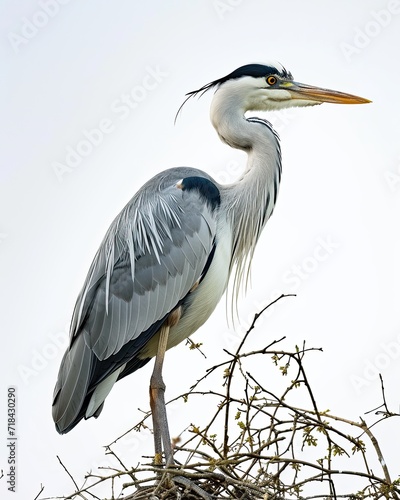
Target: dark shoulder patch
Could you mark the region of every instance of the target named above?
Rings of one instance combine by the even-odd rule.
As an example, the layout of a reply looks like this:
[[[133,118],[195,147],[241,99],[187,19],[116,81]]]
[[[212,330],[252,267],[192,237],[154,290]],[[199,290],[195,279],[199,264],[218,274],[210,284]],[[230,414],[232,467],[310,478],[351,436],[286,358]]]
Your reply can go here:
[[[200,194],[210,206],[212,210],[213,210],[219,206],[221,201],[220,198],[220,194],[219,190],[215,184],[211,181],[205,178],[201,177],[194,176],[184,178],[180,183],[180,188],[185,191],[189,191],[194,190],[198,191]]]

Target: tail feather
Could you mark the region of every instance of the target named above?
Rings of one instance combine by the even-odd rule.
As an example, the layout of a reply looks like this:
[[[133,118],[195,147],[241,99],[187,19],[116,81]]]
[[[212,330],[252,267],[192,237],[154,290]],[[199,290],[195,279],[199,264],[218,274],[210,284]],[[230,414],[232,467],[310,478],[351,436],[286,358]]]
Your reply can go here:
[[[63,435],[73,429],[83,418],[98,417],[102,410],[104,401],[116,381],[121,379],[145,365],[151,358],[140,358],[140,350],[158,330],[165,318],[156,322],[138,338],[131,340],[126,344],[115,354],[104,360],[99,360],[85,340],[86,336],[82,330],[73,340],[62,360],[54,392],[52,414],[58,432]]]
[[[54,394],[52,412],[57,431],[62,434],[73,428],[81,418],[79,416],[87,396],[92,371],[93,355],[90,349],[85,342],[83,336],[79,336],[72,345],[65,353],[61,363],[58,379],[55,387]]]

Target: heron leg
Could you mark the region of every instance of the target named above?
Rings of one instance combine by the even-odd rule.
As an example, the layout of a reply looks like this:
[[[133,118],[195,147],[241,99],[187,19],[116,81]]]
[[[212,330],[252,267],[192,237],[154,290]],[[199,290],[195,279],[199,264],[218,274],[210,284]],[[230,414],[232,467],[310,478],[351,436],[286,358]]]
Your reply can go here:
[[[150,405],[152,414],[155,452],[155,461],[156,465],[160,465],[162,460],[162,449],[164,448],[167,463],[172,457],[172,451],[166,412],[164,395],[165,391],[165,385],[162,376],[162,369],[169,333],[170,326],[163,326],[160,330],[159,339],[158,350],[150,383]]]
[[[178,322],[181,314],[181,307],[172,312],[164,323],[160,330],[158,348],[153,371],[150,382],[150,405],[152,414],[155,452],[155,461],[156,465],[160,465],[162,460],[162,450],[164,449],[165,458],[167,467],[173,463],[172,448],[167,418],[164,395],[165,393],[165,385],[162,376],[162,370],[164,358],[167,346],[170,328]]]

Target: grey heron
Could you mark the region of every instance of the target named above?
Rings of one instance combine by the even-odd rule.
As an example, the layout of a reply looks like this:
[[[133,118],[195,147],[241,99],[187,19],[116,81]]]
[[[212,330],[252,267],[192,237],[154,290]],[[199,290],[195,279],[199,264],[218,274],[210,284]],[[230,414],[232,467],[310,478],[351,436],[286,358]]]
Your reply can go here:
[[[173,168],[160,173],[148,181],[132,198],[111,225],[96,254],[76,303],[71,323],[70,342],[62,360],[54,392],[53,417],[58,433],[68,433],[80,420],[98,416],[114,383],[142,367],[152,358],[156,358],[150,385],[150,396],[156,457],[164,454],[168,464],[173,460],[165,407],[162,368],[165,351],[175,346],[192,334],[209,318],[225,291],[231,274],[235,291],[239,288],[248,271],[259,236],[274,209],[281,178],[281,156],[279,138],[270,123],[260,117],[247,117],[245,112],[277,110],[294,106],[312,106],[324,102],[349,104],[366,103],[371,101],[357,96],[298,83],[281,64],[247,64],[229,74],[187,94],[187,99],[215,89],[211,107],[211,121],[222,141],[232,147],[245,151],[249,157],[241,177],[233,184],[221,185],[205,172],[189,167]]]

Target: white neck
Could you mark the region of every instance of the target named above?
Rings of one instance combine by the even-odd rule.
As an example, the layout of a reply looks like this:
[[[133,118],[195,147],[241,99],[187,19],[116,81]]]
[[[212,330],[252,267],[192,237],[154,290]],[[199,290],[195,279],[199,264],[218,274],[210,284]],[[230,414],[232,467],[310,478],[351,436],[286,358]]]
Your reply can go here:
[[[235,289],[237,290],[244,277],[248,274],[247,269],[252,257],[257,241],[264,226],[274,209],[280,181],[281,171],[281,159],[279,141],[278,137],[268,122],[259,118],[245,118],[245,112],[252,108],[248,99],[241,99],[240,89],[232,88],[236,82],[232,81],[232,85],[226,84],[216,92],[211,107],[211,120],[222,141],[232,147],[246,151],[248,155],[247,165],[242,175],[235,183],[221,187],[221,199],[227,212],[228,222],[231,226],[233,238],[233,246],[231,267],[236,264]]]

